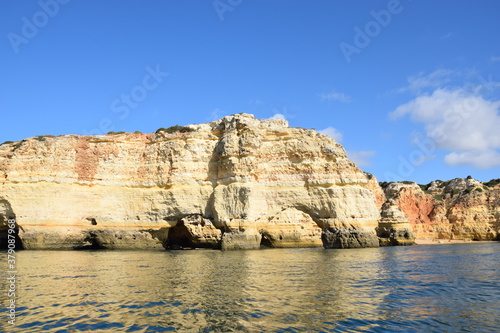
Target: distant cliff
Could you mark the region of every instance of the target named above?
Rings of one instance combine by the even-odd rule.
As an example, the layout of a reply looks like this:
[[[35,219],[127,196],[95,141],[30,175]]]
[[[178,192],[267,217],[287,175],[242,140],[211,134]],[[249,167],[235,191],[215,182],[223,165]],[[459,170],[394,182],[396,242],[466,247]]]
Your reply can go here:
[[[68,135],[59,137],[41,136],[0,145],[0,220],[5,235],[6,219],[16,218],[19,241],[25,249],[137,248],[180,248],[201,247],[231,249],[249,249],[262,247],[308,247],[345,248],[378,246],[377,228],[380,216],[367,176],[347,158],[343,147],[332,139],[313,130],[290,128],[285,120],[259,120],[248,114],[238,114],[205,124],[163,129],[151,134],[133,134],[129,133],[89,136]]]
[[[390,208],[398,214],[400,218],[410,223],[412,231],[417,240],[500,240],[500,178],[489,182],[482,183],[470,177],[466,179],[458,178],[448,181],[435,181],[425,185],[418,185],[414,182],[382,183],[383,190],[387,200],[382,209],[382,216],[390,214]]]
[[[40,136],[0,145],[0,247],[7,247],[7,220],[16,219],[16,246],[28,249],[164,249],[190,248],[253,249],[264,247],[307,247],[348,248],[414,244],[416,239],[499,239],[499,186],[489,187],[469,179],[433,183],[423,189],[413,183],[396,183],[379,185],[375,177],[362,171],[348,159],[342,146],[332,139],[313,130],[289,127],[285,119],[259,120],[248,114],[237,114],[204,124],[172,127],[148,134],[117,133],[89,136]]]

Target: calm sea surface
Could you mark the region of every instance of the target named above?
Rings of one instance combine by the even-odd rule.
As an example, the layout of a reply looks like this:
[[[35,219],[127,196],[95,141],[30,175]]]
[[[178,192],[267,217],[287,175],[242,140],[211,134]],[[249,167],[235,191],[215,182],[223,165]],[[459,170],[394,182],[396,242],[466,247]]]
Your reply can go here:
[[[277,249],[246,251],[191,250],[187,251],[21,251],[17,253],[17,300],[16,327],[7,323],[8,285],[5,276],[7,265],[6,252],[1,253],[0,267],[2,271],[0,326],[2,332],[290,332],[500,332],[500,243],[464,244],[343,250],[303,249]]]

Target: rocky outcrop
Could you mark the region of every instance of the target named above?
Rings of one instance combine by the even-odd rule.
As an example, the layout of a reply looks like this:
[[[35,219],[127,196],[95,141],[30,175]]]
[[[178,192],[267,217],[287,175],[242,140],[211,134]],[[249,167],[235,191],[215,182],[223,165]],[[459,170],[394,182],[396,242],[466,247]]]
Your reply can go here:
[[[383,190],[379,184],[376,178],[372,174],[364,172],[368,180],[367,187],[373,194],[375,197],[375,202],[378,209],[380,210],[387,199]]]
[[[319,247],[323,246],[321,238],[322,230],[316,222],[307,214],[295,208],[288,208],[273,216],[269,222],[262,225],[260,231],[262,237],[261,244],[265,246],[272,247]]]
[[[355,226],[345,227],[338,227],[333,226],[324,228],[322,235],[322,240],[325,248],[354,248],[375,247],[379,247],[379,239],[369,230]]]
[[[415,238],[412,231],[412,228],[407,217],[398,205],[394,199],[390,199],[385,202],[381,208],[381,219],[377,231],[380,241],[380,246],[398,246],[415,245]]]
[[[375,184],[355,164],[348,160],[342,146],[333,140],[312,130],[290,128],[284,119],[259,120],[248,114],[237,114],[209,123],[168,129],[149,134],[118,134],[87,136],[68,135],[56,137],[42,136],[0,145],[0,223],[12,214],[17,220],[19,241],[26,249],[135,248],[195,248],[250,249],[262,247],[311,247],[323,245],[328,248],[379,246],[376,231],[380,217],[375,196],[370,189]]]
[[[457,178],[447,182],[436,181],[424,186],[420,186],[412,182],[383,184],[385,194],[388,200],[384,206],[390,206],[402,212],[404,216],[398,216],[399,219],[407,218],[412,232],[418,240],[500,240],[500,185],[494,185],[498,182],[481,183],[469,177],[465,179]],[[387,214],[382,211],[382,224]]]
[[[200,215],[191,215],[183,218],[173,227],[169,231],[166,247],[170,249],[197,248],[211,248],[215,249],[220,248],[222,234],[221,230],[217,229],[209,219],[204,218]]]

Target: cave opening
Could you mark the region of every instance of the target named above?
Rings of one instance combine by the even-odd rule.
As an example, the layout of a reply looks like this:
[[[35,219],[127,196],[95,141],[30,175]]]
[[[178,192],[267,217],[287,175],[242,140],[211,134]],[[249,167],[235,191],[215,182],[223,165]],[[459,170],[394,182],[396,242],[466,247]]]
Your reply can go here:
[[[22,240],[19,236],[19,230],[23,228],[18,225],[16,217],[9,202],[6,200],[0,200],[0,249],[9,249],[20,250],[24,249],[24,246]],[[14,232],[9,233],[9,229],[13,229]],[[10,245],[14,243],[14,247]]]
[[[274,246],[271,239],[269,235],[265,234],[262,234],[260,245],[260,248],[274,248]]]
[[[184,249],[195,248],[195,247],[192,241],[192,236],[187,228],[181,220],[175,226],[170,229],[168,235],[166,245],[166,249]]]

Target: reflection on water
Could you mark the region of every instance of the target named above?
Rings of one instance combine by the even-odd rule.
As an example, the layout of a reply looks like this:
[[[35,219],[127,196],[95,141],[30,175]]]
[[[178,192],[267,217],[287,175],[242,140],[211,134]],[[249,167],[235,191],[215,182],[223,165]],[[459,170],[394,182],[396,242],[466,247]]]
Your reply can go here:
[[[301,249],[278,249],[247,251],[100,251],[78,252],[26,251],[18,252],[18,300],[17,325],[13,327],[7,323],[5,305],[1,311],[0,331],[11,332],[79,332],[90,331],[115,332],[355,332],[363,331],[382,332],[494,332],[500,323],[499,243],[474,244],[345,250]],[[7,304],[7,284],[4,277],[0,286],[2,304]],[[1,271],[6,272],[6,259],[0,262]]]

